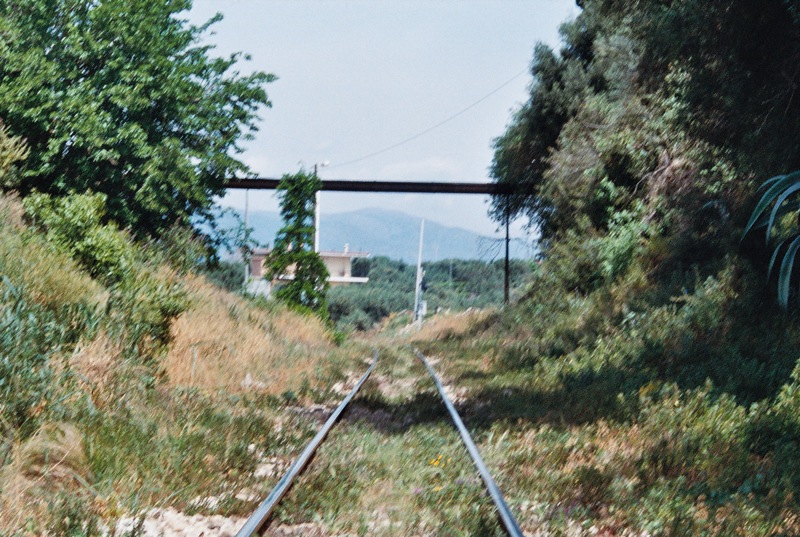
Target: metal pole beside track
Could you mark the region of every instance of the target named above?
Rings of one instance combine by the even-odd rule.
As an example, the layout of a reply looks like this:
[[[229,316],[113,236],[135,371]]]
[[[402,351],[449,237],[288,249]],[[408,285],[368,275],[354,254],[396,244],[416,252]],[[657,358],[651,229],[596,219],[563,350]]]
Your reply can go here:
[[[417,350],[413,350],[417,357],[423,362],[434,382],[456,426],[467,449],[474,462],[497,509],[500,517],[508,533],[513,537],[523,537],[523,533],[517,522],[506,503],[500,491],[484,463],[475,445],[454,406],[445,393],[442,385],[435,373],[423,355]]]
[[[353,389],[331,415],[323,426],[271,492],[246,522],[236,535],[236,537],[249,537],[259,530],[288,489],[297,475],[301,472],[313,454],[356,393],[367,379],[377,363],[378,351],[375,349],[372,364]]]

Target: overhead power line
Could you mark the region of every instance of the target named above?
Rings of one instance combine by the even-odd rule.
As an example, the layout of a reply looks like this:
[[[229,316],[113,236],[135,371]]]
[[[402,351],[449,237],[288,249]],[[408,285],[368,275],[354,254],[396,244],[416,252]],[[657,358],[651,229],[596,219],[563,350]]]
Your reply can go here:
[[[370,158],[389,151],[403,145],[416,139],[442,126],[465,113],[498,92],[505,87],[524,74],[528,72],[527,67],[490,92],[468,106],[456,113],[436,124],[410,137],[379,150],[373,152],[358,158],[341,163],[330,165],[329,169],[340,167],[356,163]]]

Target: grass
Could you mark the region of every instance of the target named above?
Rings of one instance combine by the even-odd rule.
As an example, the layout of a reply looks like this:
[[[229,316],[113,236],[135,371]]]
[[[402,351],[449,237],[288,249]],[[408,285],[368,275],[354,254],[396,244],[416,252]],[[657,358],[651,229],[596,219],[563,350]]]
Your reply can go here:
[[[79,268],[77,263],[68,256],[58,251],[39,235],[31,232],[22,222],[23,211],[20,203],[16,198],[0,196],[0,265],[3,274],[17,285],[24,287],[29,299],[53,311],[82,303],[93,308],[103,306],[107,299],[107,292],[94,280]]]
[[[437,359],[442,376],[461,388],[463,397],[458,405],[488,464],[495,469],[509,503],[521,507],[519,520],[525,530],[556,534],[595,531],[618,534],[628,531],[662,535],[797,535],[799,510],[795,502],[796,462],[791,446],[796,435],[782,409],[796,406],[796,372],[789,378],[782,372],[781,343],[774,346],[770,367],[786,384],[780,393],[754,387],[771,378],[756,367],[745,378],[741,369],[753,356],[741,357],[751,331],[759,325],[730,329],[724,309],[739,298],[731,292],[731,282],[711,280],[680,300],[684,305],[640,310],[634,325],[623,312],[602,311],[611,301],[596,295],[567,297],[558,307],[537,309],[547,299],[529,300],[498,314],[488,323],[478,320],[460,337],[420,339],[415,343]],[[706,338],[719,338],[714,360],[731,360],[740,365],[723,367],[702,354]],[[783,336],[793,341],[797,334],[788,324]],[[766,330],[760,344],[771,344]]]
[[[287,466],[316,431],[316,417],[293,409],[312,403],[331,403],[340,396],[332,387],[347,380],[347,372],[358,369],[365,354],[360,346],[336,346],[323,323],[273,304],[257,304],[217,289],[200,276],[180,273],[158,262],[150,262],[134,243],[124,243],[135,263],[118,283],[92,278],[88,271],[24,223],[18,201],[0,197],[0,301],[3,305],[0,338],[0,387],[5,395],[0,403],[0,535],[93,535],[123,515],[143,513],[154,507],[171,507],[186,512],[247,513],[251,495],[264,496],[279,476],[254,477],[254,470],[268,458],[280,467]],[[211,505],[202,502],[207,497],[217,498]]]
[[[316,431],[322,419],[364,371],[373,345],[381,347],[380,365],[275,514],[272,526],[306,524],[319,534],[398,535],[501,535],[494,510],[425,370],[406,347],[416,345],[431,358],[521,526],[528,532],[541,534],[800,535],[798,440],[800,436],[800,369],[794,369],[800,335],[793,319],[767,316],[745,268],[727,269],[705,279],[681,280],[681,295],[649,285],[647,274],[635,268],[588,293],[564,288],[545,266],[521,302],[504,310],[432,316],[419,332],[398,314],[378,330],[338,346],[324,324],[271,303],[254,303],[211,286],[204,278],[148,263],[132,269],[120,285],[101,284],[71,260],[40,282],[28,274],[62,263],[64,254],[23,224],[8,200],[0,223],[3,324],[14,329],[0,333],[7,396],[0,407],[0,535],[89,535],[101,525],[160,506],[191,513],[245,516],[264,497]],[[27,265],[15,266],[17,249]]]
[[[10,462],[0,470],[0,479],[3,485],[0,497],[0,528],[16,528],[35,527],[33,520],[47,519],[49,512],[53,510],[53,499],[70,493],[85,499],[91,494],[86,484],[91,475],[84,454],[82,434],[72,425],[63,423],[49,423],[30,438],[19,444],[12,454]]]
[[[381,354],[371,384],[365,387],[315,457],[313,463],[298,481],[276,511],[273,524],[295,524],[314,521],[327,534],[355,533],[361,535],[503,535],[490,501],[457,432],[449,422],[445,409],[420,363],[410,353],[387,350]]]
[[[190,308],[175,321],[172,330],[172,342],[163,363],[167,381],[170,386],[222,389],[235,393],[256,388],[260,391],[277,395],[311,380],[328,355],[335,352],[324,324],[315,318],[303,316],[275,305],[268,309],[257,307],[243,299],[209,284],[203,277],[190,276],[187,280]]]

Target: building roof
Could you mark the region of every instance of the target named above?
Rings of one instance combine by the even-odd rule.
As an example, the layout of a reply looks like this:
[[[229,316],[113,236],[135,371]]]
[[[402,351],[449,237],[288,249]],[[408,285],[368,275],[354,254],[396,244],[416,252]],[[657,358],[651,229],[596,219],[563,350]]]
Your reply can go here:
[[[370,254],[367,252],[357,252],[345,251],[343,252],[325,251],[318,252],[321,257],[331,257],[350,258],[365,257],[369,257]]]
[[[330,251],[321,251],[319,252],[320,257],[337,258],[360,258],[369,257],[371,253],[365,252],[339,251],[340,252]],[[257,248],[252,251],[254,256],[268,255],[273,250],[268,248]]]

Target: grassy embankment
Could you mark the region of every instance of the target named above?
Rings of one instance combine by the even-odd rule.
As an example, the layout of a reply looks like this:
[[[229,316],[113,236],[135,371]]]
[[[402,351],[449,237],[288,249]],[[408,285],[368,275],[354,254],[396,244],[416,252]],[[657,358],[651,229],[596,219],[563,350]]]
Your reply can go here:
[[[196,499],[214,495],[221,501],[213,511],[224,514],[247,514],[252,504],[235,496],[264,495],[276,478],[254,479],[253,472],[267,451],[277,464],[291,459],[317,429],[314,418],[289,410],[292,406],[337,398],[330,388],[350,370],[361,368],[359,351],[335,346],[326,327],[314,319],[300,316],[274,304],[256,305],[208,284],[205,279],[170,265],[165,245],[136,246],[121,232],[90,217],[80,226],[67,226],[77,234],[68,242],[60,240],[58,217],[70,218],[68,211],[37,212],[37,229],[24,223],[21,203],[4,198],[0,206],[0,301],[2,305],[0,343],[0,535],[91,535],[121,516],[169,506],[188,513],[209,511]],[[99,249],[68,249],[66,244],[87,246],[93,240],[115,247],[116,259],[92,259]]]

